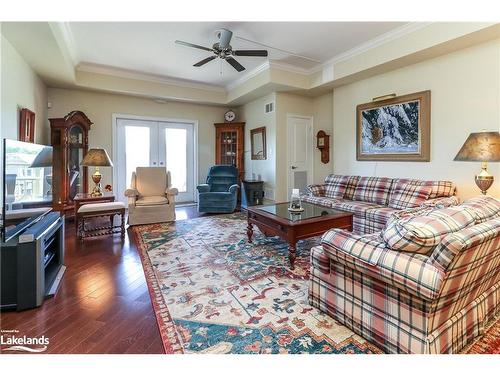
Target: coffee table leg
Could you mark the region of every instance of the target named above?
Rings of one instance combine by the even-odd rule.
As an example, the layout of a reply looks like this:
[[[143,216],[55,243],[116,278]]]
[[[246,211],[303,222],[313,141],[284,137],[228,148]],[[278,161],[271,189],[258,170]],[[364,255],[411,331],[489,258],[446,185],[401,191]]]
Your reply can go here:
[[[289,245],[289,256],[290,266],[291,270],[294,270],[294,264],[296,257],[296,244],[294,243]]]
[[[249,222],[248,221],[247,230],[248,242],[251,243],[252,243],[253,229],[253,225]]]

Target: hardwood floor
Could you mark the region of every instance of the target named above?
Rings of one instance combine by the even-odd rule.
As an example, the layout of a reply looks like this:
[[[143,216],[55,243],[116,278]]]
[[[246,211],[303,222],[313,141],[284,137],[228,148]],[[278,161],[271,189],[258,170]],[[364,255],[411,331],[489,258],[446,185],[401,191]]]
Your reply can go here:
[[[40,308],[20,312],[8,311],[0,313],[0,326],[2,330],[18,330],[17,336],[39,337],[44,335],[51,340],[46,353],[163,353],[163,347],[154,314],[140,258],[135,245],[130,241],[128,232],[122,244],[119,235],[85,239],[83,244],[75,239],[74,225],[72,221],[66,221],[66,234],[65,262],[67,269],[58,293],[54,298],[46,300]],[[199,216],[194,205],[176,208],[177,220],[187,219]]]

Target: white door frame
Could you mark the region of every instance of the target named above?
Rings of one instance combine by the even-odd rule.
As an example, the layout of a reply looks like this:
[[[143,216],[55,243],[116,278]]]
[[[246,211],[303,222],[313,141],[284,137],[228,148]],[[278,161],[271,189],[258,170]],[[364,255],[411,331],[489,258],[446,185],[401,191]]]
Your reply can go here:
[[[309,163],[308,167],[307,180],[308,185],[311,184],[314,178],[314,140],[313,136],[314,124],[314,120],[313,116],[308,116],[297,114],[291,113],[287,113],[286,116],[287,121],[286,122],[286,141],[287,147],[286,158],[287,166],[286,164],[287,172],[286,177],[287,181],[286,186],[287,186],[286,193],[288,199],[288,193],[291,187],[290,184],[290,173],[291,155],[289,147],[290,127],[290,119],[294,118],[308,120],[310,121],[310,129],[308,133],[307,143],[312,146],[309,148],[308,157]]]
[[[199,124],[198,120],[170,118],[151,116],[136,115],[119,113],[112,113],[112,153],[113,161],[117,160],[117,123],[118,119],[133,120],[154,121],[159,122],[165,122],[187,124],[193,125],[194,158],[194,164],[193,169],[194,177],[194,200],[197,201],[196,187],[198,184],[198,124]],[[117,187],[117,168],[113,168],[113,186]]]

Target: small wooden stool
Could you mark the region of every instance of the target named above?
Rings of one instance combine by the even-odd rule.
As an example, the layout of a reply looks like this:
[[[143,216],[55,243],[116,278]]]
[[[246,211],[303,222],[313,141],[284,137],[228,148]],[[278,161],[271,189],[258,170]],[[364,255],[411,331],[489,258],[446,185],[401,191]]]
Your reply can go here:
[[[83,241],[87,237],[92,237],[110,234],[120,233],[123,240],[125,233],[125,205],[121,202],[106,202],[104,203],[95,203],[85,204],[80,207],[77,212],[76,217],[77,235],[79,239]],[[108,217],[111,221],[109,226],[87,227],[85,225],[85,220],[98,217]],[[114,219],[115,215],[121,215],[120,225],[114,226]]]

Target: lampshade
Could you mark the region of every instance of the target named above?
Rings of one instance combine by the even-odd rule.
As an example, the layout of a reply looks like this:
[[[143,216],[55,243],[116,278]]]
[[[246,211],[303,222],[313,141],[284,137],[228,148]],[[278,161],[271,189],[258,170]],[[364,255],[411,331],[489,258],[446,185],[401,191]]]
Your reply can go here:
[[[500,162],[500,132],[479,132],[477,133],[471,133],[454,159],[456,161],[470,161],[493,162]]]
[[[30,166],[30,168],[51,167],[52,165],[52,147],[45,146],[38,154],[37,154]]]
[[[88,150],[80,165],[85,166],[103,167],[108,166],[112,167],[113,164],[107,153],[105,149],[99,148],[93,148]]]

